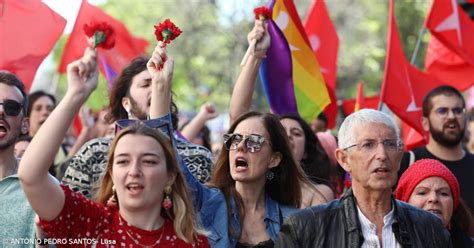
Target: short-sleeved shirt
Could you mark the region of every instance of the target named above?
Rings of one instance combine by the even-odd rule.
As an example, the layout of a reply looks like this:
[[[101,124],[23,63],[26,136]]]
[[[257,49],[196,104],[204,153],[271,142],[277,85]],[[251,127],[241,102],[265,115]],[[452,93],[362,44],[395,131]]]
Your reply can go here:
[[[19,181],[18,176],[15,174],[0,180],[0,247],[34,247],[35,229],[35,225],[34,221],[35,213],[31,207],[24,193]]]
[[[160,229],[151,231],[141,229],[128,224],[120,215],[117,208],[108,208],[85,197],[81,194],[73,191],[65,185],[61,185],[65,195],[65,204],[61,212],[58,217],[51,221],[40,220],[40,226],[48,235],[47,242],[54,242],[57,247],[164,247],[190,247],[205,248],[210,247],[207,238],[203,236],[199,236],[195,244],[186,243],[176,235],[173,224],[170,220],[165,220],[164,224]]]

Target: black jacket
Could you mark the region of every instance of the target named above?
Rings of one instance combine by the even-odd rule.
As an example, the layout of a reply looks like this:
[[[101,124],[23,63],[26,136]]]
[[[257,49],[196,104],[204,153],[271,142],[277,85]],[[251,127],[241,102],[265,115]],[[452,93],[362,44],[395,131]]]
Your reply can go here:
[[[305,209],[288,218],[281,228],[274,247],[288,248],[293,247],[301,248],[306,247],[348,247],[355,248],[361,247],[364,241],[357,213],[356,200],[351,189],[339,200],[335,200],[327,204]],[[437,217],[427,212],[394,199],[394,223],[392,226],[393,231],[398,242],[404,247],[428,247],[432,248],[437,247],[443,248],[452,247],[450,237],[448,232]]]

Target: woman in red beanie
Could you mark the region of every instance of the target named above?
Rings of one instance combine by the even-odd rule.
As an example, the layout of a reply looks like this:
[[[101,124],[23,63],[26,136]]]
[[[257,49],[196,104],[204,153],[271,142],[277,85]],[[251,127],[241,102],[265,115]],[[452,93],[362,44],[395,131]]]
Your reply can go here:
[[[472,215],[460,198],[460,191],[459,184],[455,176],[442,163],[437,160],[429,159],[423,159],[415,162],[404,172],[400,179],[395,192],[395,197],[400,200],[430,212],[439,217],[445,226],[449,229],[454,247],[472,247],[472,243],[469,237],[469,230],[472,223]]]

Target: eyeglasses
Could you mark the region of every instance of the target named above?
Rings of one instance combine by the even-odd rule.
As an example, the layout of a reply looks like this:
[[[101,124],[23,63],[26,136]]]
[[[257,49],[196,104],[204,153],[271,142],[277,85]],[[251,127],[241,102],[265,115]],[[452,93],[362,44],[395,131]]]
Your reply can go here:
[[[391,139],[387,140],[379,141],[371,140],[367,140],[363,141],[360,143],[349,146],[343,149],[343,150],[347,150],[353,147],[355,147],[360,151],[364,152],[371,153],[375,152],[379,144],[383,144],[383,146],[386,152],[390,152],[393,153],[401,151],[403,146],[402,142],[396,139]]]
[[[6,100],[2,103],[0,103],[0,105],[3,105],[3,108],[6,115],[11,116],[18,116],[20,113],[22,109],[23,105],[20,103],[16,101],[12,100]]]
[[[241,142],[244,141],[244,144],[247,150],[252,153],[255,153],[260,151],[265,140],[266,139],[262,136],[257,134],[252,134],[245,136],[244,136],[240,134],[224,134],[224,140],[225,148],[228,150],[236,150]]]
[[[461,107],[447,108],[449,107],[441,107],[436,109],[435,110],[435,114],[440,117],[442,118],[446,118],[449,114],[450,110],[452,111],[453,115],[457,118],[462,117],[466,111],[466,109]]]

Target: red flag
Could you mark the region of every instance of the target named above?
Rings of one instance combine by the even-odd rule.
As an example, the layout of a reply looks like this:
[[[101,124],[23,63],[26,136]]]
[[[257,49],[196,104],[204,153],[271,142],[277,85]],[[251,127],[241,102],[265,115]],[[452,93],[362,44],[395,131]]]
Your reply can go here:
[[[61,35],[66,24],[66,20],[52,10],[45,4],[40,1],[34,1],[0,0],[0,32],[1,36],[0,41],[0,70],[6,70],[17,75],[24,83],[27,91],[29,91],[39,65],[50,52]]]
[[[470,18],[462,9],[457,2],[457,0],[434,0],[430,12],[425,24],[432,34],[447,47],[473,66],[474,64],[474,22],[472,22]]]
[[[322,74],[327,87],[331,102],[324,110],[324,111],[328,118],[328,127],[331,128],[335,127],[338,109],[336,95],[335,95],[337,71],[337,60],[339,44],[339,41],[337,33],[328,13],[324,0],[315,0],[309,9],[304,24],[305,30],[313,50],[319,63]]]
[[[427,139],[413,128],[409,125],[407,123],[403,122],[402,127],[402,135],[404,146],[405,151],[408,151],[413,149],[427,144]]]
[[[389,23],[389,28],[387,50],[387,55],[385,64],[384,79],[381,92],[381,101],[385,103],[392,111],[404,121],[421,133],[424,132],[421,124],[422,112],[421,104],[425,95],[432,89],[443,84],[442,82],[425,74],[410,64],[405,57],[399,37],[398,30],[393,12],[393,0],[390,0]]]
[[[364,102],[365,98],[364,100],[363,86],[363,82],[361,79],[358,84],[358,89],[356,97],[355,107],[354,108],[354,112],[355,112],[363,108]]]
[[[370,97],[364,97],[364,102],[360,105],[360,109],[378,109],[380,97],[378,96],[372,96]],[[355,109],[356,101],[356,99],[352,98],[354,99],[347,99],[342,101],[342,109],[344,113],[345,117],[353,113]]]
[[[86,0],[83,0],[73,29],[65,47],[58,70],[59,72],[64,73],[68,64],[82,57],[85,49],[89,44],[83,29],[84,24],[89,24],[92,22],[106,22],[113,27],[116,35],[114,48],[107,50],[99,48],[98,53],[99,67],[101,71],[106,77],[110,88],[112,81],[133,58],[145,53],[148,43],[145,39],[137,38],[131,35],[124,24],[109,15],[99,8],[89,4]],[[82,125],[78,116],[76,116],[74,122],[74,127],[78,135],[81,131]]]
[[[470,64],[449,49],[433,36],[431,36],[428,47],[425,59],[425,70],[427,73],[436,77],[461,91],[465,90],[470,86],[474,84],[474,65]]]
[[[84,24],[88,24],[91,22],[106,22],[113,27],[116,35],[114,48],[109,50],[99,49],[99,53],[98,57],[101,71],[107,78],[109,82],[134,58],[145,53],[148,43],[145,39],[137,38],[131,35],[124,24],[109,15],[99,8],[94,6],[83,0],[82,4],[80,8],[76,22],[65,47],[58,70],[63,74],[66,70],[66,66],[73,61],[79,59],[83,54],[86,47],[89,46],[86,35],[84,33],[83,28]]]

